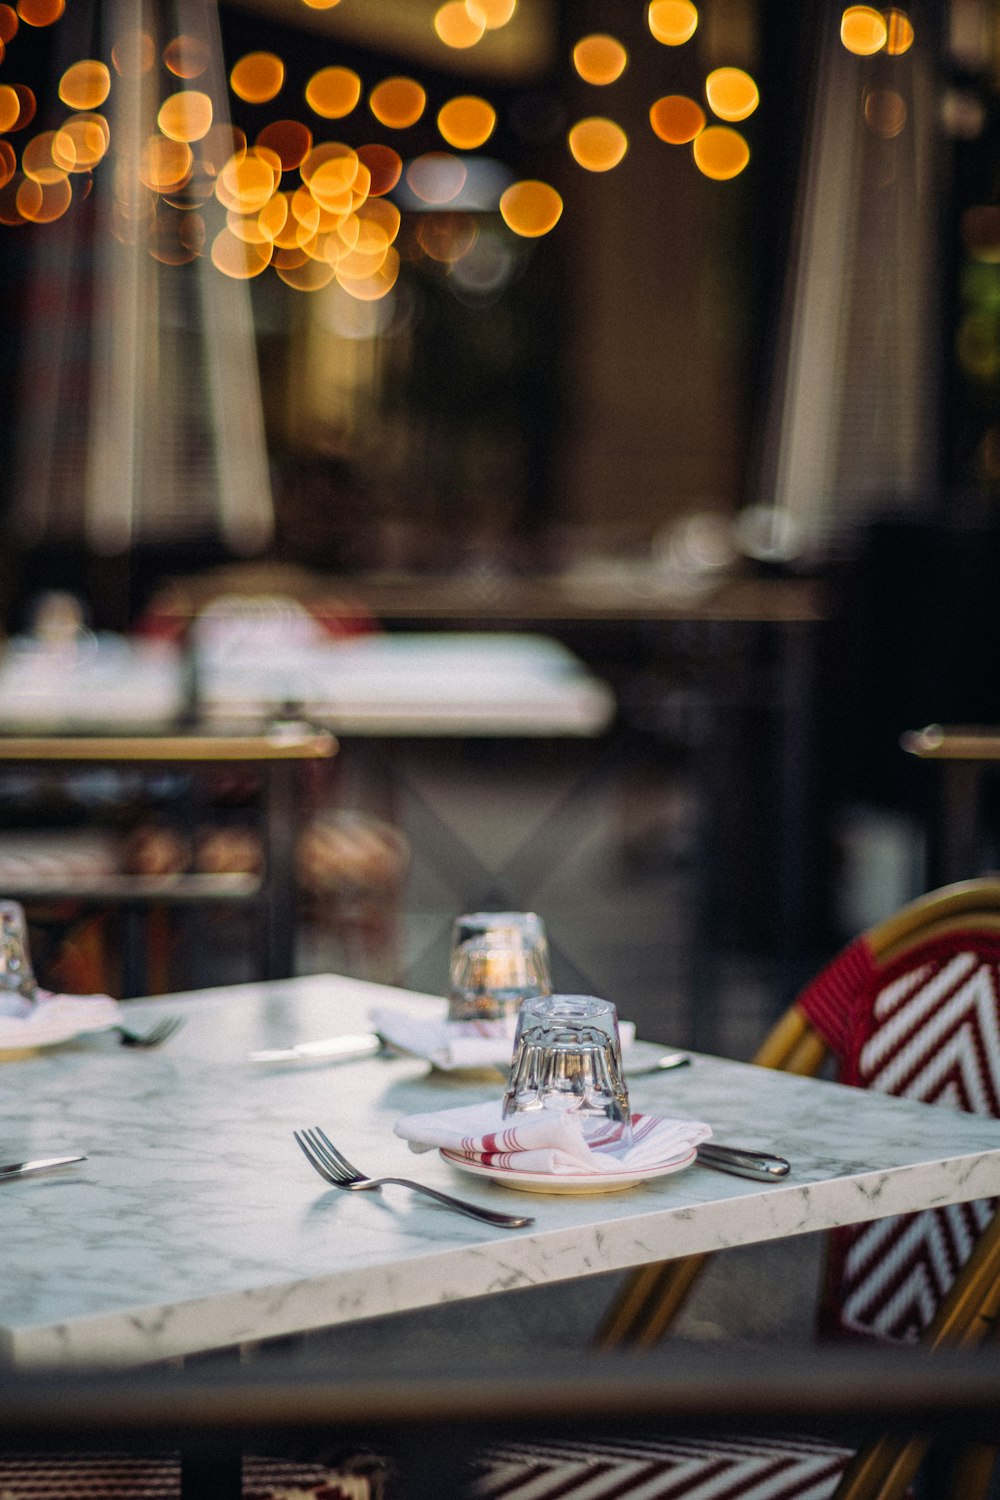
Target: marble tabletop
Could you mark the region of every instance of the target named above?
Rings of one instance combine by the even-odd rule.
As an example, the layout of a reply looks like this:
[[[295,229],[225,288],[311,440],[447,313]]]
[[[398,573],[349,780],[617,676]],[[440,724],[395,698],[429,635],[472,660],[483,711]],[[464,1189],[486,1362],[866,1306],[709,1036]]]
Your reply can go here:
[[[634,1108],[709,1121],[719,1141],[778,1151],[792,1160],[792,1173],[780,1183],[759,1183],[698,1166],[615,1193],[579,1196],[525,1194],[459,1173],[432,1153],[415,1156],[391,1128],[401,1114],[496,1097],[501,1077],[463,1078],[435,1071],[418,1059],[380,1056],[349,1062],[252,1065],[247,1051],[364,1029],[373,1005],[439,1017],[444,1001],[341,977],[321,975],[128,1002],[134,1024],[181,1012],[187,1024],[164,1048],[146,1052],[122,1048],[112,1034],[96,1034],[0,1063],[0,1161],[82,1152],[88,1160],[58,1173],[0,1183],[0,1365],[77,1367],[137,1364],[315,1329],[429,1305],[619,1269],[654,1259],[786,1236],[927,1206],[1000,1194],[1000,1122],[864,1093],[697,1054],[689,1068],[632,1081]],[[328,1187],[313,1173],[293,1141],[292,1129],[318,1124],[364,1169],[415,1176],[477,1202],[535,1215],[534,1226],[516,1231],[489,1228],[395,1187],[376,1195],[349,1195]]]

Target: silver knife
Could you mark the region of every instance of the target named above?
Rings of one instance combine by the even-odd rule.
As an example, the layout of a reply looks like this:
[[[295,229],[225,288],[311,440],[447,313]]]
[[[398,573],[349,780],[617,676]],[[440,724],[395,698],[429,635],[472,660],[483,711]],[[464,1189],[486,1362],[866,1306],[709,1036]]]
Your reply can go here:
[[[790,1164],[785,1158],[744,1148],[737,1148],[707,1141],[696,1148],[696,1153],[699,1163],[737,1175],[767,1181],[771,1181],[785,1177],[790,1170]]]
[[[282,1049],[250,1051],[247,1060],[257,1063],[273,1063],[322,1059],[331,1060],[347,1060],[374,1056],[383,1050],[385,1045],[382,1038],[376,1033],[344,1034],[343,1035],[310,1042],[301,1043]]]
[[[34,1159],[0,1166],[0,1180],[6,1180],[48,1171],[64,1166],[87,1160],[86,1156],[66,1156],[61,1157]]]

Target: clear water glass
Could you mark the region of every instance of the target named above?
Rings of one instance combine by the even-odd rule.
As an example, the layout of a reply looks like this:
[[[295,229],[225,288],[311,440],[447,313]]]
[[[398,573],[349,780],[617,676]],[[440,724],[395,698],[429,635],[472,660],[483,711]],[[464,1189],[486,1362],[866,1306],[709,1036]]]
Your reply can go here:
[[[621,1047],[616,1009],[612,1002],[594,996],[552,995],[524,1001],[518,1016],[510,1074],[503,1101],[503,1117],[545,1109],[571,1112],[584,1118],[603,1119],[626,1126],[626,1136],[630,1131],[629,1097],[622,1064]]]

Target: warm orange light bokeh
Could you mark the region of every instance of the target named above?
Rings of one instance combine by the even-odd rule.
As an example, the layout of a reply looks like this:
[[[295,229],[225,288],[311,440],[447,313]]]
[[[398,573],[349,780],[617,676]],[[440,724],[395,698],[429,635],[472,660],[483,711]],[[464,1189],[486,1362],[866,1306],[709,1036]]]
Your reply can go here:
[[[755,111],[759,103],[759,92],[754,79],[742,69],[731,67],[721,67],[710,72],[705,81],[706,98],[712,110],[720,119],[730,122],[736,122],[745,119]]]
[[[43,28],[53,24],[61,18],[65,10],[65,0],[17,0],[17,14],[24,23],[39,28]]]
[[[623,129],[613,121],[599,117],[590,117],[576,123],[569,132],[568,141],[570,151],[577,163],[586,170],[594,172],[605,172],[617,166],[625,156],[628,144],[627,137]]]
[[[465,0],[466,9],[473,20],[482,23],[485,29],[491,30],[498,29],[507,24],[512,18],[516,9],[517,0]]]
[[[730,180],[744,170],[750,159],[749,147],[740,133],[727,126],[709,126],[696,137],[692,145],[693,157],[698,168],[706,177],[720,181]]]
[[[842,15],[840,32],[842,42],[846,49],[857,55],[864,56],[872,55],[882,49],[887,41],[888,29],[885,17],[873,7],[863,5],[847,6]]]
[[[216,123],[199,143],[198,156],[206,172],[215,177],[233,157],[240,157],[247,152],[247,140],[243,130],[231,123]]]
[[[304,123],[293,119],[282,119],[270,123],[258,133],[255,144],[259,148],[273,151],[278,158],[284,171],[294,170],[304,160],[312,146],[312,133]]]
[[[398,152],[378,142],[358,147],[358,157],[368,170],[370,175],[369,196],[379,197],[391,191],[399,181],[402,174],[403,162]]]
[[[398,278],[400,258],[395,246],[390,246],[384,264],[375,275],[362,279],[354,279],[341,274],[338,268],[337,277],[338,284],[353,297],[361,301],[376,301],[388,295]]]
[[[4,3],[0,5],[0,41],[6,44],[10,42],[18,31],[19,21],[16,13],[11,5]]]
[[[80,113],[70,117],[55,134],[52,151],[54,161],[68,172],[91,171],[106,155],[110,142],[110,129],[104,117],[95,113]]]
[[[190,142],[202,139],[208,134],[213,122],[213,108],[211,98],[204,92],[186,89],[168,96],[161,105],[157,117],[158,126],[164,135],[173,140]]]
[[[657,41],[670,46],[684,45],[694,34],[699,20],[697,7],[689,0],[651,0],[647,13],[647,22],[651,33]]]
[[[216,196],[223,205],[244,214],[259,212],[274,191],[276,184],[274,171],[269,163],[253,149],[249,149],[244,155],[231,158],[218,175],[215,190]]]
[[[285,69],[282,61],[275,53],[261,51],[247,54],[236,62],[230,72],[230,86],[238,97],[248,103],[263,103],[275,98],[283,86]]]
[[[210,54],[208,44],[202,37],[190,34],[183,34],[175,37],[167,43],[163,50],[163,60],[167,69],[176,76],[187,80],[201,76],[207,68]]]
[[[520,237],[533,238],[549,233],[555,226],[562,214],[563,202],[557,191],[544,181],[528,179],[512,184],[502,194],[499,203],[500,213],[508,227]]]
[[[345,117],[355,109],[361,96],[361,79],[351,68],[331,65],[316,72],[308,81],[305,91],[305,98],[311,109],[323,118],[336,119]]]
[[[485,20],[470,13],[463,0],[448,0],[436,12],[434,18],[434,28],[440,40],[447,46],[454,49],[464,49],[474,46],[481,40],[485,30]]]
[[[379,122],[389,128],[400,129],[413,125],[422,117],[426,104],[426,93],[419,83],[409,77],[395,76],[383,80],[373,88],[369,97],[369,108]]]
[[[173,141],[161,136],[149,138],[143,148],[140,159],[139,178],[142,184],[152,191],[158,192],[174,190],[185,184],[190,177],[193,167],[193,154],[189,145],[183,142]]]
[[[72,190],[67,177],[63,175],[53,180],[42,183],[27,177],[19,186],[16,199],[18,208],[25,219],[38,224],[53,222],[63,216],[69,208],[72,198]]]
[[[695,100],[683,95],[668,95],[654,102],[650,109],[650,124],[655,134],[662,140],[670,144],[686,144],[693,140],[704,127],[706,122],[705,112]]]
[[[887,27],[886,50],[890,55],[900,55],[906,52],[913,44],[915,37],[914,28],[910,19],[903,10],[893,7],[884,12]]]
[[[445,141],[455,149],[473,150],[483,145],[493,132],[496,122],[496,111],[487,100],[472,95],[456,96],[444,104],[438,114],[437,121],[439,131]]]
[[[96,59],[86,59],[78,62],[66,69],[60,80],[58,88],[59,98],[71,108],[78,110],[94,110],[104,103],[110,93],[111,75],[107,65]]]
[[[251,244],[237,237],[227,228],[222,228],[212,242],[211,258],[214,265],[224,274],[238,280],[251,279],[266,270],[271,258],[271,246],[267,244]]]
[[[42,131],[26,144],[21,157],[21,168],[26,176],[43,185],[50,184],[65,178],[65,170],[54,161],[52,151],[56,131]]]
[[[606,86],[620,78],[627,66],[628,56],[626,49],[616,38],[604,33],[595,33],[580,39],[573,48],[573,63],[577,73],[583,81],[596,86]]]
[[[32,123],[37,110],[37,102],[33,91],[27,85],[17,83],[10,85],[0,85],[0,116],[7,122],[0,126],[6,133],[22,130]]]
[[[21,113],[21,101],[13,86],[0,83],[0,131],[6,132],[15,128]]]
[[[0,140],[0,186],[5,185],[14,176],[17,161],[16,154],[7,140]]]
[[[296,291],[305,292],[315,292],[321,290],[332,282],[335,274],[334,268],[324,261],[306,257],[299,266],[276,263],[274,269],[278,277]]]

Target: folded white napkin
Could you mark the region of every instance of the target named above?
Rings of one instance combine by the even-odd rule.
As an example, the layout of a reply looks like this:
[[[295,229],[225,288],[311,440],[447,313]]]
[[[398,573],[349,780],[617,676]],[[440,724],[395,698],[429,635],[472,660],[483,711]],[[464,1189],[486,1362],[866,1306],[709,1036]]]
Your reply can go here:
[[[428,1060],[444,1071],[469,1068],[494,1068],[506,1073],[511,1062],[516,1015],[493,1021],[449,1021],[445,1019],[423,1019],[398,1011],[376,1008],[371,1011],[372,1025],[388,1044]],[[635,1028],[633,1023],[620,1023],[619,1029],[623,1046],[634,1040]]]
[[[60,994],[39,990],[35,1001],[11,992],[0,992],[0,1051],[30,1048],[49,1045],[69,1039],[81,1033],[106,1029],[118,1023],[122,1017],[118,1003],[109,996],[99,994],[80,996]]]
[[[632,1118],[632,1143],[623,1142],[624,1125],[553,1110],[521,1114],[505,1122],[500,1100],[408,1116],[395,1123],[395,1133],[408,1141],[414,1152],[443,1147],[455,1151],[480,1165],[559,1175],[623,1173],[654,1167],[681,1158],[712,1134],[710,1126],[701,1122],[635,1114]]]

